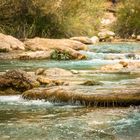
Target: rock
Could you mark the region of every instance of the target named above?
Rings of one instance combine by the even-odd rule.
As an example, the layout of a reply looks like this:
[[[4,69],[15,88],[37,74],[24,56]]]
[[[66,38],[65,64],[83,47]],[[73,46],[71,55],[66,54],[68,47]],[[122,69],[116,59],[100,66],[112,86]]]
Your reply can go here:
[[[63,81],[59,80],[55,80],[47,78],[48,77],[39,76],[37,79],[38,83],[39,81],[41,85],[55,86],[65,85],[69,85]]]
[[[31,77],[32,76],[28,74],[24,71],[20,70],[12,70],[7,72],[3,75],[0,75],[0,89],[4,90],[2,89],[12,88],[14,90],[22,92],[39,86],[39,82],[37,82],[35,78]]]
[[[33,50],[33,51],[40,50],[48,50],[52,49],[65,50],[68,48],[70,48],[76,50],[86,50],[87,48],[88,47],[84,44],[80,42],[71,40],[69,39],[54,39],[38,38],[34,38],[32,39],[28,39],[23,43],[26,45],[26,49]]]
[[[30,52],[24,52],[21,54],[19,54],[19,59],[24,60],[38,59],[50,59],[51,57],[51,55],[53,51],[37,51],[33,52],[29,51]]]
[[[95,44],[99,42],[99,38],[96,36],[91,37],[90,39],[92,42],[92,44]]]
[[[67,86],[61,86],[59,87],[40,88],[35,88],[24,92],[22,96],[25,99],[32,100],[36,100],[41,99],[39,100],[45,99],[46,101],[57,102],[64,102],[68,104],[77,104],[77,102],[83,105],[90,106],[112,106],[112,107],[117,106],[125,106],[136,105],[140,105],[140,94],[139,89],[115,89],[115,91],[113,87],[113,89],[108,89],[107,93],[103,90],[99,91],[100,90],[95,90],[91,92],[78,92],[77,89]]]
[[[123,69],[123,65],[121,64],[114,64],[110,65],[106,65],[101,67],[101,70],[107,72],[114,71],[118,71]]]
[[[123,67],[128,67],[128,62],[122,61],[121,61],[118,63],[123,65]]]
[[[10,44],[6,43],[7,42],[0,41],[0,52],[7,52],[12,51],[11,46],[10,48]]]
[[[129,62],[128,64],[128,68],[133,69],[139,69],[140,67],[140,62],[138,61],[136,62]]]
[[[51,80],[48,78],[41,76],[40,75],[37,79],[38,82],[40,82],[40,84],[44,84],[47,85],[52,84],[52,80]]]
[[[73,76],[73,74],[69,71],[64,69],[58,68],[50,68],[46,70],[45,70],[43,74],[46,76],[52,76],[57,77],[61,76],[62,77],[69,76]]]
[[[86,58],[85,55],[79,54],[81,53],[76,50],[83,50],[87,49],[87,46],[84,44],[80,42],[71,40],[69,39],[51,39],[39,38],[35,38],[33,39],[29,39],[24,42],[24,43],[26,47],[26,49],[34,51],[41,50],[46,51],[53,50],[57,50],[63,53],[68,53],[71,57],[73,59],[84,59]]]
[[[11,88],[7,88],[9,89],[1,90],[0,91],[0,96],[3,95],[17,95],[21,94],[21,92],[14,90]]]
[[[137,35],[137,36],[136,40],[139,41],[140,41],[140,35]]]
[[[71,70],[72,74],[78,74],[80,73],[76,70]]]
[[[126,58],[122,55],[116,55],[108,54],[110,55],[106,55],[104,58],[104,59],[109,60],[121,59],[125,59]]]
[[[134,34],[131,35],[132,39],[136,39],[137,36]]]
[[[98,81],[91,80],[87,80],[89,81],[86,81],[80,85],[90,86],[101,85],[103,85],[103,83]]]
[[[115,36],[115,33],[111,31],[105,30],[103,31],[102,31],[98,33],[98,37],[102,40],[110,39],[110,37],[113,37]],[[111,39],[112,39],[113,38],[111,38]]]
[[[85,44],[92,44],[92,42],[90,38],[89,37],[81,36],[79,37],[73,37],[69,39],[73,40],[78,41]]]
[[[128,59],[136,59],[136,55],[134,53],[130,53],[125,55]]]
[[[38,75],[42,75],[44,73],[45,69],[41,68],[40,68],[36,70],[35,74]]]
[[[7,51],[8,52],[14,50],[25,50],[25,46],[22,42],[15,38],[9,35],[5,35],[1,33],[0,34],[0,51]]]

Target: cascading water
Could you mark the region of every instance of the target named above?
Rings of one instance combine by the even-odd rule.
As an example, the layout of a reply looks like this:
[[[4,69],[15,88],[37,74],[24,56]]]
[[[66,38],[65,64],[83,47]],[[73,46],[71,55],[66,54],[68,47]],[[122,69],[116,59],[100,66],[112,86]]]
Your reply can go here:
[[[9,139],[12,140],[21,140],[30,139],[37,140],[35,139],[44,140],[44,139],[51,140],[116,140],[139,140],[140,136],[140,107],[118,108],[98,108],[84,107],[79,104],[75,105],[66,104],[60,103],[53,103],[47,102],[43,100],[39,101],[30,101],[22,99],[21,96],[0,96],[0,139],[5,140]],[[132,88],[136,89],[139,88],[139,79],[140,75],[139,71],[130,73],[95,73],[94,70],[98,70],[101,66],[108,64],[113,64],[117,63],[121,60],[129,61],[133,62],[140,61],[140,43],[122,43],[120,44],[103,44],[96,46],[89,46],[89,51],[82,51],[81,53],[87,55],[88,60],[72,61],[52,61],[42,60],[22,61],[14,60],[10,61],[6,60],[4,61],[0,61],[0,71],[2,72],[10,69],[14,69],[21,68],[27,70],[27,71],[34,70],[41,67],[45,68],[56,67],[64,68],[69,69],[76,69],[79,73],[77,79],[72,77],[67,80],[69,80],[73,83],[77,83],[79,86],[79,91],[84,90],[88,95],[88,91],[95,90],[105,92],[110,91],[110,89],[125,89]],[[80,82],[86,80],[94,80],[101,81],[104,85],[81,87]],[[64,76],[64,81],[68,78]]]

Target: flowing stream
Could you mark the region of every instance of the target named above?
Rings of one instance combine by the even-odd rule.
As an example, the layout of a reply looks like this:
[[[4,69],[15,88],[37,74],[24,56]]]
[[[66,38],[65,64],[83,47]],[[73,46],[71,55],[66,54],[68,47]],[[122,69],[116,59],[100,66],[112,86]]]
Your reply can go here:
[[[140,107],[138,106],[136,107],[132,106],[128,108],[101,108],[85,107],[78,104],[74,105],[61,103],[54,103],[43,101],[29,101],[22,99],[20,95],[14,96],[0,96],[0,140],[65,140],[140,140]],[[41,67],[45,68],[56,67],[64,68],[70,70],[74,69],[80,71],[81,73],[77,79],[71,79],[75,82],[87,79],[95,79],[100,81],[104,83],[104,85],[100,87],[96,86],[93,88],[102,88],[107,91],[111,88],[128,88],[130,87],[139,88],[140,84],[139,83],[140,74],[139,71],[133,73],[133,71],[130,73],[93,73],[93,71],[98,69],[102,66],[108,64],[113,64],[117,63],[121,60],[129,61],[131,62],[140,61],[140,43],[119,43],[117,44],[102,44],[95,46],[89,46],[89,51],[81,51],[81,53],[86,54],[88,58],[87,60],[73,61],[59,61],[37,60],[27,61],[9,60],[11,61],[6,60],[4,61],[0,60],[0,71],[3,72],[10,69],[15,69],[20,68],[29,71],[34,70]],[[94,87],[88,87],[84,90],[90,90]]]

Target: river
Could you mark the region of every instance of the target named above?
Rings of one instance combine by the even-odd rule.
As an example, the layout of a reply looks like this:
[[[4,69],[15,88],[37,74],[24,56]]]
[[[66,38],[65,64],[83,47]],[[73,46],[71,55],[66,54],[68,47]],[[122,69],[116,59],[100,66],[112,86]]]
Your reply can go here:
[[[20,95],[14,96],[0,96],[0,140],[64,140],[140,140],[140,107],[131,106],[126,108],[110,108],[85,107],[78,104],[76,105],[60,103],[53,103],[45,101],[29,101],[22,99]],[[102,66],[108,64],[114,64],[119,62],[120,60],[131,61],[131,62],[140,61],[140,43],[121,43],[115,44],[111,44],[102,44],[95,46],[89,46],[89,51],[81,51],[81,53],[86,54],[88,59],[87,60],[73,61],[58,61],[38,60],[26,61],[10,60],[0,61],[0,71],[2,72],[10,69],[14,69],[19,68],[29,71],[34,70],[41,67],[45,68],[56,67],[64,68],[70,70],[74,69],[79,71],[82,73],[79,77],[79,79],[72,79],[78,81],[85,79],[95,79],[99,80],[104,83],[103,89],[108,91],[111,87],[115,86],[116,88],[121,87],[126,88],[130,87],[139,88],[140,84],[136,82],[140,76],[139,71],[132,73],[91,73],[95,70],[98,70]],[[134,54],[136,55],[129,55]]]

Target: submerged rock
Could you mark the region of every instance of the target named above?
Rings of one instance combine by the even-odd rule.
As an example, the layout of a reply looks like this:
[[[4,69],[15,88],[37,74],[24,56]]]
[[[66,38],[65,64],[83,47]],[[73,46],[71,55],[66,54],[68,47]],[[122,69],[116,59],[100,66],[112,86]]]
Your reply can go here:
[[[127,54],[126,55],[125,54],[126,58],[131,59],[136,59],[136,54],[132,53]]]
[[[10,71],[9,71],[2,75],[0,75],[0,90],[4,90],[8,88],[10,88],[14,90],[22,92],[39,86],[39,82],[37,82],[35,78],[28,74],[24,71],[20,70],[12,70]]]
[[[80,36],[82,37],[73,37],[69,39],[73,40],[78,41],[85,44],[92,44],[92,42],[90,38],[85,36]]]
[[[118,71],[123,69],[123,65],[121,64],[111,64],[113,65],[109,64],[111,65],[106,65],[101,67],[101,71],[107,72],[114,71]]]
[[[22,42],[15,38],[9,35],[7,35],[0,33],[0,52],[8,52],[14,50],[25,50],[25,46]]]
[[[89,81],[86,81],[80,85],[90,86],[99,85],[103,85],[103,83],[98,81],[91,80],[87,80]]]

